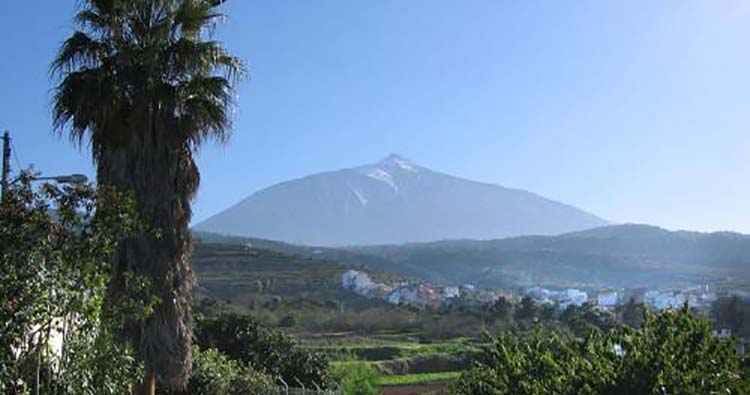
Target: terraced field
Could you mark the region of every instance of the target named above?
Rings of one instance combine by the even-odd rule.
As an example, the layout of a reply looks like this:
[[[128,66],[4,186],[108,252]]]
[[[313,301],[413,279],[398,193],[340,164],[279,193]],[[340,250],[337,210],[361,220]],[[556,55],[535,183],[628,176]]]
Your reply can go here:
[[[471,364],[471,360],[479,350],[480,345],[470,338],[460,338],[428,344],[423,344],[405,334],[375,335],[368,337],[351,336],[347,337],[337,334],[334,339],[303,339],[304,346],[327,353],[334,360],[333,364],[351,364],[365,362],[375,368],[380,374],[376,381],[383,394],[414,394],[429,393],[445,388],[465,369]]]
[[[429,312],[417,312],[359,296],[341,290],[340,277],[349,267],[334,262],[317,260],[235,244],[198,244],[193,255],[193,265],[198,281],[196,300],[201,311],[213,303],[221,303],[222,307],[250,314],[269,325],[281,327],[298,338],[301,346],[327,354],[335,365],[365,362],[379,373],[376,383],[384,394],[417,394],[439,390],[446,387],[464,369],[470,365],[472,357],[479,351],[480,344],[468,337],[438,340],[431,339],[407,322],[422,314],[421,319],[432,319]],[[366,326],[359,326],[357,331],[349,330],[334,332],[314,328],[331,326],[333,321],[345,328],[349,319],[356,321],[370,319],[376,324],[389,320],[401,329],[370,329]],[[372,277],[385,281],[396,281],[399,279],[386,273],[371,272]]]

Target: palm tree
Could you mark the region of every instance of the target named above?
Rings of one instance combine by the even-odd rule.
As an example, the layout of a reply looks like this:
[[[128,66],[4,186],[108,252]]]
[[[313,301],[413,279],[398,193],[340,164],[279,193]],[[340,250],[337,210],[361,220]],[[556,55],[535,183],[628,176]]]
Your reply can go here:
[[[190,298],[192,277],[189,261],[191,242],[188,226],[191,218],[191,203],[199,183],[199,173],[194,158],[197,149],[209,138],[223,143],[228,138],[234,86],[243,73],[242,63],[211,38],[215,24],[223,16],[216,9],[224,0],[82,0],[75,20],[77,29],[62,45],[51,69],[59,82],[54,91],[53,119],[56,130],[68,133],[78,145],[88,141],[96,165],[98,184],[129,191],[134,196],[139,214],[148,229],[121,244],[116,251],[110,290],[112,300],[126,293],[131,273],[148,278],[159,301],[148,317],[131,321],[124,330],[146,370],[148,387],[157,379],[164,388],[177,391],[185,385],[191,366]]]

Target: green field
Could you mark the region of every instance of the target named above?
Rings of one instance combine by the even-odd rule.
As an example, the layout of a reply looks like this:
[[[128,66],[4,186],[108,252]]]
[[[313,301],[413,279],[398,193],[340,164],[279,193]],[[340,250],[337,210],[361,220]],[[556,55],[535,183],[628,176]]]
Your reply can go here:
[[[377,379],[376,383],[381,386],[409,385],[422,384],[428,384],[438,382],[455,380],[459,376],[461,372],[440,372],[436,373],[428,373],[404,375],[382,376]]]

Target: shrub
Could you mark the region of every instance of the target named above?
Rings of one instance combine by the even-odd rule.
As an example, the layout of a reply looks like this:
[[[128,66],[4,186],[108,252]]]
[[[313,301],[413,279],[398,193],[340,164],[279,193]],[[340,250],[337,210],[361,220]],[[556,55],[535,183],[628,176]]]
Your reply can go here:
[[[742,366],[733,341],[712,336],[709,322],[695,317],[686,306],[684,309],[667,311],[657,316],[647,314],[641,330],[626,328],[606,334],[594,330],[585,340],[564,340],[554,332],[546,335],[538,331],[528,338],[503,332],[487,349],[480,364],[462,375],[453,388],[457,395],[532,395],[549,394],[568,395],[693,394],[746,394],[749,389],[747,379],[741,376]]]
[[[368,363],[359,361],[351,361],[337,364],[332,367],[331,375],[332,379],[338,383],[343,395],[373,395],[377,393],[376,386],[376,382],[379,376],[377,370]]]
[[[220,351],[230,358],[248,365],[260,371],[275,377],[280,376],[289,383],[296,383],[298,379],[306,386],[318,385],[322,387],[328,383],[327,371],[328,365],[328,359],[324,354],[307,350],[297,347],[296,342],[279,331],[263,327],[249,317],[231,313],[225,313],[213,318],[198,319],[196,327],[196,337],[198,346],[205,349],[214,348]]]
[[[271,378],[238,361],[231,360],[216,349],[201,350],[194,346],[193,351],[193,370],[188,383],[187,393],[197,395],[238,395],[255,394],[267,389],[273,384]]]
[[[119,242],[137,228],[132,199],[105,188],[96,189],[86,185],[62,187],[43,185],[36,189],[31,187],[29,175],[24,173],[20,183],[12,187],[0,202],[0,324],[0,393],[29,393],[41,391],[63,394],[103,395],[128,393],[133,385],[142,378],[129,346],[116,341],[112,334],[117,332],[123,319],[133,314],[148,314],[148,303],[128,298],[118,301],[107,299],[107,284],[112,270],[111,261],[112,252]]]

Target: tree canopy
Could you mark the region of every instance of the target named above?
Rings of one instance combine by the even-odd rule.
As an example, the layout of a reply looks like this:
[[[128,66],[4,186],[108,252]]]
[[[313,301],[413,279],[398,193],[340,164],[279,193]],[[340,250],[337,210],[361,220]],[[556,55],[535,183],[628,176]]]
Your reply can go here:
[[[744,394],[750,392],[750,385],[734,340],[714,337],[708,320],[697,318],[686,308],[666,311],[657,315],[647,312],[641,329],[626,327],[608,332],[593,331],[583,340],[566,340],[553,332],[544,334],[539,330],[527,337],[505,332],[494,340],[485,352],[481,362],[461,376],[454,388],[456,395],[530,395],[553,394],[565,395],[688,394]]]

